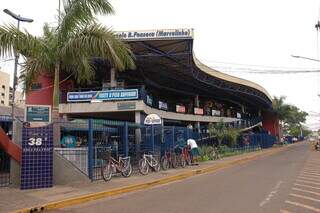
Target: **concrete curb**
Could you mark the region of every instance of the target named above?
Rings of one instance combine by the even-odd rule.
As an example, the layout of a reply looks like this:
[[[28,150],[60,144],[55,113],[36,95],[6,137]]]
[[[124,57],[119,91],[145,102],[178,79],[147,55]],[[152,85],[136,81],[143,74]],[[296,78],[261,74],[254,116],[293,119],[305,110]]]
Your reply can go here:
[[[143,183],[131,185],[127,186],[106,191],[98,192],[71,198],[65,199],[44,204],[37,206],[26,208],[18,210],[12,211],[12,213],[25,213],[38,212],[55,209],[63,208],[74,205],[81,204],[86,202],[95,200],[114,196],[127,193],[150,188],[155,186],[177,181],[185,179],[192,176],[204,174],[213,172],[251,161],[258,158],[274,154],[284,150],[289,146],[271,149],[266,151],[257,152],[252,155],[243,157],[239,159],[235,159],[228,162],[222,162],[218,164],[206,167],[201,169],[197,169],[185,172],[175,175]]]

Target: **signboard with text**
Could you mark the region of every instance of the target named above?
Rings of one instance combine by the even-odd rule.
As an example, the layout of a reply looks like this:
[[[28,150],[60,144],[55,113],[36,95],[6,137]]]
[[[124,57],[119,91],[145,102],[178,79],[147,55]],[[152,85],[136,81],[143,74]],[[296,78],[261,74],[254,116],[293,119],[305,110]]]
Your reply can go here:
[[[192,39],[193,37],[193,29],[165,29],[159,30],[161,29],[157,30],[145,30],[125,31],[119,31],[115,32],[115,34],[119,39],[126,40],[138,40],[167,39],[185,39],[187,38]]]
[[[50,122],[51,120],[51,106],[45,105],[27,105],[25,109],[25,120],[28,122]]]
[[[212,116],[220,116],[221,114],[220,110],[212,110]]]
[[[194,110],[194,114],[199,115],[203,115],[204,113],[203,108],[196,108],[195,106]]]
[[[124,89],[120,90],[111,90],[97,91],[77,92],[68,92],[67,95],[67,101],[70,102],[78,102],[95,101],[93,100],[101,101],[122,100],[131,100],[138,99],[138,89]]]
[[[176,105],[176,112],[183,113],[187,112],[186,111],[186,110],[185,106],[181,105]]]
[[[159,101],[159,109],[166,110],[168,110],[168,106],[166,102]]]
[[[148,115],[147,115],[144,121],[144,124],[147,125],[160,125],[162,122],[160,116],[156,114],[150,114]]]
[[[53,128],[52,124],[47,126],[34,128],[24,127],[22,133],[22,149],[21,172],[21,182],[20,189],[34,189],[41,188],[52,187],[53,183]]]

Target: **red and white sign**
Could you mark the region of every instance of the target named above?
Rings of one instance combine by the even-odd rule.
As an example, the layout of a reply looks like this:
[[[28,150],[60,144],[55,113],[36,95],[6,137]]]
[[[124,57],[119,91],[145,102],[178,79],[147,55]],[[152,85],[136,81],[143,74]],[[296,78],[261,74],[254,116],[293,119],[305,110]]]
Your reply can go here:
[[[186,111],[186,110],[185,106],[181,105],[176,105],[176,112],[183,113],[187,112]]]
[[[194,114],[199,115],[203,115],[204,113],[203,108],[194,108]]]

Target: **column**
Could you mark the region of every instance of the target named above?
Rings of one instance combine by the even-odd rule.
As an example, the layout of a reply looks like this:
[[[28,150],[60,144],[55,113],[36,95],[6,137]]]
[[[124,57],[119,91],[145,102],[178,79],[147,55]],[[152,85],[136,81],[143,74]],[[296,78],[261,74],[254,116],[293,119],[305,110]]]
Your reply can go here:
[[[195,107],[197,107],[198,109],[199,105],[199,95],[196,95],[194,100],[195,102]],[[198,133],[202,132],[200,130],[200,122],[196,121],[198,122],[195,122],[195,127],[198,131]]]

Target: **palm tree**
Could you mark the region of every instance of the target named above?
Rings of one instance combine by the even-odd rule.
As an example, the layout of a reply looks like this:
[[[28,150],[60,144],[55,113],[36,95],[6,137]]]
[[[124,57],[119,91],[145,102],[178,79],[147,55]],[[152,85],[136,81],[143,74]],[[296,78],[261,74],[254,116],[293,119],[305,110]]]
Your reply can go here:
[[[273,105],[273,109],[276,115],[280,121],[284,121],[289,115],[291,110],[290,109],[290,105],[284,103],[284,101],[286,98],[285,96],[281,96],[278,98],[279,97],[274,97],[272,105]]]
[[[63,0],[63,11],[59,12],[58,25],[55,27],[51,27],[46,23],[43,28],[43,36],[39,37],[35,37],[26,31],[21,31],[12,25],[8,25],[0,26],[0,57],[10,57],[17,53],[23,56],[25,60],[22,66],[21,76],[27,93],[38,76],[44,73],[48,73],[54,76],[53,107],[57,110],[59,103],[59,78],[61,73],[70,73],[79,84],[85,82],[90,83],[94,75],[93,57],[97,57],[106,60],[111,66],[119,71],[135,68],[133,59],[133,55],[128,45],[118,40],[112,30],[101,25],[96,22],[95,15],[106,15],[114,13],[112,6],[107,0]]]

